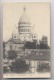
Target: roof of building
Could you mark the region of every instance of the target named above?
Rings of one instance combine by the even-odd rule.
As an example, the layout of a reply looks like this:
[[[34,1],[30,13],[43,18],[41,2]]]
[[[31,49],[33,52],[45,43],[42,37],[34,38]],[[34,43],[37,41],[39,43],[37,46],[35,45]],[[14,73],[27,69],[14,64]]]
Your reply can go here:
[[[48,51],[38,51],[38,53],[36,52],[31,52],[33,53],[29,54],[28,55],[23,57],[23,59],[34,60],[40,60],[38,61],[43,60],[49,61],[50,59],[50,50]]]
[[[5,43],[11,42],[10,43],[12,42],[16,44],[22,44],[24,42],[22,40],[18,38],[19,39],[15,39],[11,38]]]

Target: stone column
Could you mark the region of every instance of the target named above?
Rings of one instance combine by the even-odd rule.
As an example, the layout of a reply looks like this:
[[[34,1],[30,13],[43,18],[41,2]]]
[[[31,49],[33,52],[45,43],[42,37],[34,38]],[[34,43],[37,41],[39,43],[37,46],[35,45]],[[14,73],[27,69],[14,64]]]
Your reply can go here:
[[[35,71],[35,61],[30,61],[30,72],[34,73]]]

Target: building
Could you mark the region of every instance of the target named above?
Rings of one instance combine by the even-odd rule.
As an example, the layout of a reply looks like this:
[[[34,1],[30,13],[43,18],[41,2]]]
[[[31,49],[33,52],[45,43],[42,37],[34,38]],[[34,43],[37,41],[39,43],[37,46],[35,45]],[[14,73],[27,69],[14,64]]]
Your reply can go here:
[[[43,36],[42,39],[43,43],[47,45],[48,45],[48,40],[46,36]]]
[[[33,42],[34,40],[37,44],[37,36],[31,32],[32,26],[30,21],[26,13],[26,8],[24,8],[23,11],[23,13],[19,20],[18,25],[18,31],[19,35],[14,33],[13,33],[11,38],[5,43],[5,48],[6,52],[9,50],[16,50],[14,51],[21,50],[23,48],[24,44],[24,42],[28,41]]]
[[[33,73],[43,71],[47,71],[45,72],[50,71],[50,50],[39,50],[35,51],[32,51],[31,54],[28,55],[22,58],[27,61],[25,62],[30,65],[29,71]],[[47,55],[47,56],[46,57],[46,55]]]
[[[23,49],[24,43],[23,41],[20,40],[22,39],[16,38],[16,35],[13,35],[12,38],[9,39],[5,44],[5,51],[7,52],[11,50],[19,51]]]
[[[26,8],[24,8],[23,13],[19,20],[18,27],[19,35],[21,39],[21,40],[26,41],[32,41],[38,38],[37,37],[36,35],[32,33],[32,25],[26,13]]]
[[[26,13],[26,8],[24,8],[23,11],[23,13],[19,20],[18,25],[18,29],[19,35],[14,33],[13,33],[11,38],[5,43],[5,53],[9,53],[7,52],[12,50],[17,51],[17,56],[18,54],[17,58],[21,58],[27,61],[25,62],[30,65],[30,67],[29,71],[32,72],[32,73],[37,71],[38,70],[38,66],[42,66],[44,64],[45,65],[46,63],[49,67],[50,65],[50,58],[49,60],[50,56],[49,58],[50,54],[50,51],[49,53],[50,49],[49,51],[47,50],[43,51],[45,50],[40,51],[42,50],[38,50],[37,51],[36,46],[38,43],[37,39],[37,35],[32,33],[31,28],[32,30],[32,26],[30,21]],[[45,36],[43,36],[39,43],[43,43],[47,45],[48,43],[47,37]],[[7,66],[8,61],[4,60],[4,65]],[[25,46],[25,51],[24,49]],[[13,61],[9,62],[10,63]]]
[[[43,36],[41,40],[40,39],[39,43],[44,43],[42,44],[48,45],[48,40],[46,36]]]
[[[32,28],[31,23],[26,13],[26,8],[24,8],[22,16],[21,16],[19,21],[18,26],[19,35],[21,39],[21,40],[25,41],[23,40],[27,41],[31,41],[32,40],[31,31],[31,26]]]

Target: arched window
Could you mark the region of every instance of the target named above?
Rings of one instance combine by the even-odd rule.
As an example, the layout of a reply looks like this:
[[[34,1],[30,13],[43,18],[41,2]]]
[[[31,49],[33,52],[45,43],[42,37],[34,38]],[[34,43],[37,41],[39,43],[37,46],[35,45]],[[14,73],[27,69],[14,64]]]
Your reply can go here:
[[[28,33],[30,31],[28,28]]]
[[[21,31],[23,32],[23,27]]]
[[[23,29],[21,27],[20,32],[23,32]]]
[[[21,33],[21,28],[20,31]]]
[[[27,32],[27,29],[25,29],[25,32]]]
[[[25,33],[25,28],[24,31]]]

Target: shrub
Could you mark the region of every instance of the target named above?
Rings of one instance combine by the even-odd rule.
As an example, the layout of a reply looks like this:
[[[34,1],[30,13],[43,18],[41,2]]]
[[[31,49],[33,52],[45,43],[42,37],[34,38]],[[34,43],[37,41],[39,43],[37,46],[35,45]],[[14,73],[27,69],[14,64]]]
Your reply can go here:
[[[13,70],[16,72],[21,73],[25,72],[29,70],[29,66],[30,65],[26,64],[25,60],[19,59],[18,58],[15,62],[14,61],[10,67],[10,68],[13,72]]]

